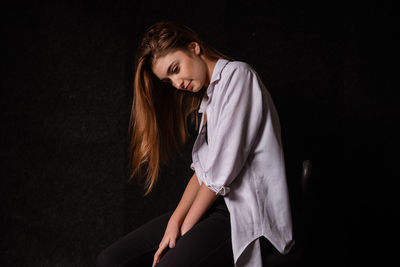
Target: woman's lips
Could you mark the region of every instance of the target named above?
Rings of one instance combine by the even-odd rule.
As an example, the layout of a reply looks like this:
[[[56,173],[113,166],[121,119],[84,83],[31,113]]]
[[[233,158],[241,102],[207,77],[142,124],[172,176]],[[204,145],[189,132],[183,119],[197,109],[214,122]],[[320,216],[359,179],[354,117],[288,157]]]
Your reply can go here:
[[[191,82],[193,81],[190,81],[186,87],[186,88],[184,89],[189,90],[190,85],[191,87]]]

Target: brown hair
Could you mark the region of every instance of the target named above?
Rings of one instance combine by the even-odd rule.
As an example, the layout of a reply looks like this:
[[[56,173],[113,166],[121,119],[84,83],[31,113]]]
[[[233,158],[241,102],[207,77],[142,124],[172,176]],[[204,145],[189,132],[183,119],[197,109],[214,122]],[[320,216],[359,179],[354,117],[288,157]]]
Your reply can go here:
[[[198,130],[198,109],[205,92],[206,88],[202,88],[198,93],[186,92],[176,89],[171,86],[160,81],[152,72],[152,66],[153,60],[180,49],[186,51],[189,44],[194,41],[198,43],[202,54],[210,59],[229,58],[202,42],[194,31],[186,26],[173,22],[158,22],[151,26],[144,34],[136,52],[133,99],[129,126],[130,144],[129,148],[130,156],[130,174],[129,179],[138,182],[144,180],[145,196],[152,190],[157,180],[160,169],[160,164],[167,164],[177,151],[181,154],[180,148],[187,140],[190,135],[188,129],[188,119],[190,115],[190,123]]]

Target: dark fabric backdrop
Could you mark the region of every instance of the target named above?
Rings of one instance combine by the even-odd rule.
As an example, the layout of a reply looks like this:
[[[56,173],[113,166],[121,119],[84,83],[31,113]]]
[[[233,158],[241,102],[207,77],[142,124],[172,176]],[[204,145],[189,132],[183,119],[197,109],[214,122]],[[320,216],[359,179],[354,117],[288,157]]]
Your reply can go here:
[[[171,165],[163,168],[157,185],[148,197],[142,198],[143,191],[128,180],[128,139],[127,130],[132,100],[132,71],[135,49],[140,36],[149,25],[160,20],[175,20],[191,27],[207,42],[232,58],[250,63],[259,73],[274,99],[281,119],[283,140],[287,161],[294,164],[308,158],[313,161],[311,218],[306,266],[361,266],[365,263],[382,263],[390,254],[391,246],[385,242],[393,239],[397,225],[394,221],[397,181],[393,171],[397,154],[398,135],[394,130],[398,118],[394,115],[396,99],[393,89],[395,73],[394,32],[395,14],[391,2],[380,3],[325,1],[226,1],[193,1],[51,1],[36,3],[14,2],[2,8],[3,77],[1,81],[2,89],[1,226],[1,266],[92,266],[94,257],[110,243],[154,217],[176,207],[191,174],[191,147],[195,139],[195,133]],[[289,174],[298,172],[288,164]]]

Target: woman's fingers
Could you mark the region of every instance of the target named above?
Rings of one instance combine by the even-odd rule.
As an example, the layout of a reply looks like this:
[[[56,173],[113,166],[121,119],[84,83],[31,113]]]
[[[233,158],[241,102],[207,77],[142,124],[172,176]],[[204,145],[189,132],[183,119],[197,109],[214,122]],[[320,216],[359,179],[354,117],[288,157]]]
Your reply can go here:
[[[171,248],[175,247],[177,237],[172,237],[174,236],[170,237],[169,244],[168,242],[169,248]]]
[[[153,267],[159,262],[165,249],[168,247],[170,248],[174,248],[176,244],[176,241],[180,234],[179,232],[179,228],[172,230],[166,232],[162,240],[159,245],[159,247],[154,256],[153,263]]]
[[[160,260],[164,250],[169,246],[169,248],[171,248],[175,247],[175,245],[176,241],[172,239],[168,242],[160,243],[159,248],[156,252],[154,256],[153,263],[152,267],[153,266],[154,267]]]
[[[159,247],[154,256],[153,263],[152,267],[153,266],[154,267],[159,261],[163,252],[167,246],[168,244],[168,242],[163,242],[165,243],[161,243]]]

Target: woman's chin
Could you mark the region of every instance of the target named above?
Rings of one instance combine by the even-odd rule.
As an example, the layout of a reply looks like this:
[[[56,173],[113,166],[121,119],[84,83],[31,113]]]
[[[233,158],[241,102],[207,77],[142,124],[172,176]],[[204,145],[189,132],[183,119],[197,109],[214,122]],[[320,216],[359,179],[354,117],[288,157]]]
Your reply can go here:
[[[193,87],[193,89],[192,87],[190,91],[189,89],[190,92],[197,93],[207,89],[208,88],[202,87]]]

